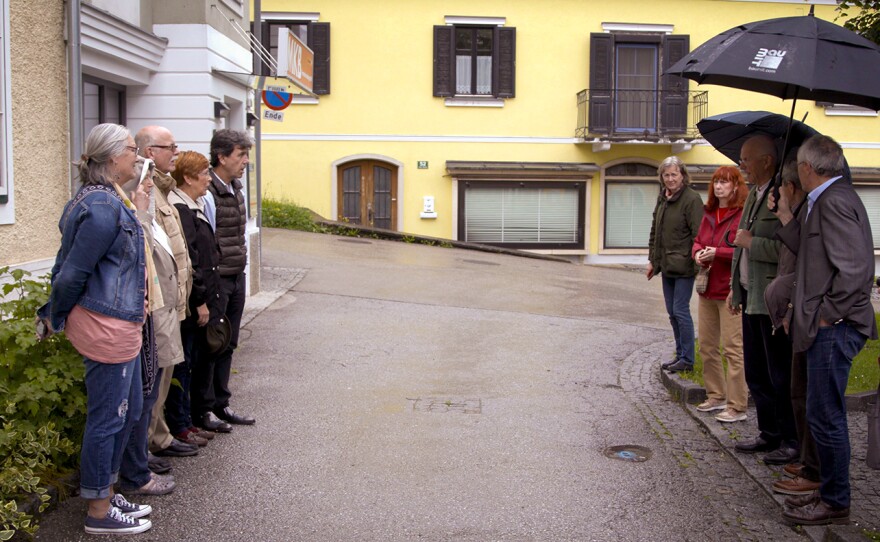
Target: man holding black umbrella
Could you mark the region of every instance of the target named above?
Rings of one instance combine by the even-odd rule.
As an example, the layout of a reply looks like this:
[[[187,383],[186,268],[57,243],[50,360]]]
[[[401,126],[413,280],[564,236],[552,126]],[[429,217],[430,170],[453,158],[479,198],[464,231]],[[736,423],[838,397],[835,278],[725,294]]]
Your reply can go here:
[[[754,439],[737,443],[735,449],[742,453],[768,452],[762,459],[767,464],[786,464],[797,460],[799,456],[797,435],[790,397],[791,367],[791,345],[782,330],[774,331],[764,299],[764,291],[777,274],[779,242],[773,238],[780,225],[778,218],[770,212],[766,204],[770,183],[777,166],[777,153],[773,138],[761,135],[748,139],[741,148],[740,166],[749,183],[753,185],[745,204],[741,221],[734,242],[736,246],[732,263],[731,291],[728,297],[728,307],[734,314],[742,310],[743,350],[746,382],[755,404],[760,434]]]
[[[818,493],[785,499],[789,508],[782,515],[788,523],[807,525],[850,522],[850,489],[849,474],[850,448],[845,395],[852,360],[869,338],[878,338],[871,297],[874,272],[873,243],[871,228],[864,205],[850,182],[844,178],[845,164],[841,147],[829,136],[813,136],[801,146],[798,153],[798,173],[804,190],[808,192],[807,209],[778,232],[787,246],[799,246],[791,326],[794,352],[807,352],[807,420],[818,451],[821,485]]]

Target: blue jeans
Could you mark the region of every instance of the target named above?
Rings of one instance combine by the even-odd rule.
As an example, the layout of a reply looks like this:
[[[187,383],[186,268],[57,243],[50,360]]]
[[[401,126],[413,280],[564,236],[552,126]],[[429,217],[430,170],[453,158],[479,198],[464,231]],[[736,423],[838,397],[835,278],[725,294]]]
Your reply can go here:
[[[662,280],[664,299],[675,339],[676,359],[680,360],[688,366],[693,367],[695,360],[695,336],[693,320],[690,311],[690,301],[692,296],[695,277],[673,278],[662,275]]]
[[[850,504],[850,486],[849,477],[850,447],[845,400],[845,392],[853,359],[866,343],[866,337],[844,322],[833,326],[819,328],[814,342],[807,351],[807,420],[818,452],[821,482],[820,491],[821,500],[833,508],[848,508]]]
[[[170,369],[159,368],[156,374],[156,382],[150,394],[143,397],[143,404],[140,417],[134,422],[129,439],[123,454],[120,471],[120,486],[130,490],[140,488],[147,484],[152,477],[148,465],[149,428],[152,416],[153,407],[158,397],[159,389],[158,381],[162,379],[162,371]]]
[[[87,416],[82,445],[80,471],[80,496],[86,499],[101,499],[109,497],[109,489],[117,480],[123,453],[134,423],[140,417],[143,403],[140,355],[130,361],[116,364],[101,363],[85,358],[85,381],[87,393]]]

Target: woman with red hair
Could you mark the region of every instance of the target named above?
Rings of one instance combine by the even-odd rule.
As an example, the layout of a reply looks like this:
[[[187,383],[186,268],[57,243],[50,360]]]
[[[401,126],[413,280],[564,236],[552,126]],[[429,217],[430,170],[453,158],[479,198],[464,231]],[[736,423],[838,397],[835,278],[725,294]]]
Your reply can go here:
[[[708,200],[704,207],[705,212],[692,248],[692,255],[704,273],[708,273],[708,283],[704,292],[699,292],[698,315],[698,332],[707,400],[696,407],[700,412],[723,411],[715,417],[720,422],[745,421],[748,395],[743,365],[742,325],[739,317],[730,314],[725,305],[725,301],[730,290],[731,265],[734,249],[725,241],[733,238],[741,217],[743,205],[748,194],[748,189],[738,168],[734,166],[722,166],[714,172],[708,192]],[[727,362],[727,375],[722,364],[722,351]]]

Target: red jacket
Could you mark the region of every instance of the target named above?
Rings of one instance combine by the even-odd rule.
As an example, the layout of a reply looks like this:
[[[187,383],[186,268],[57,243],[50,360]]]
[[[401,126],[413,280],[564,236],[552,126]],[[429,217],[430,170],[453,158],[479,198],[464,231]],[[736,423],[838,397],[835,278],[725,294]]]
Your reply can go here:
[[[728,240],[733,241],[742,213],[742,208],[730,209],[717,225],[716,211],[706,212],[703,217],[692,247],[692,255],[696,262],[696,253],[706,247],[716,247],[715,259],[711,262],[708,285],[706,292],[700,295],[709,299],[725,300],[730,290],[731,265],[734,249],[724,242],[724,237],[729,233]]]

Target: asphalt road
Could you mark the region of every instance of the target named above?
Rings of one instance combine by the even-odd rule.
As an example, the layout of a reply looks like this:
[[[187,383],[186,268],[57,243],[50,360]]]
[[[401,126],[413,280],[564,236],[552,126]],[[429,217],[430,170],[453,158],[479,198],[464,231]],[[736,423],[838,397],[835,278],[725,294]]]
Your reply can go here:
[[[265,286],[302,278],[245,326],[234,361],[233,408],[256,416],[258,424],[218,436],[198,457],[173,460],[178,489],[170,496],[141,499],[154,507],[152,530],[135,538],[142,541],[455,540],[656,540],[797,539],[795,532],[781,526],[775,506],[660,387],[656,367],[673,349],[659,282],[631,270],[590,267],[457,249],[265,229],[262,239]],[[83,540],[84,501],[73,497],[43,520],[38,540]],[[639,463],[608,459],[602,452],[613,445],[638,445],[652,450],[651,460]]]

